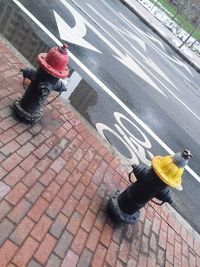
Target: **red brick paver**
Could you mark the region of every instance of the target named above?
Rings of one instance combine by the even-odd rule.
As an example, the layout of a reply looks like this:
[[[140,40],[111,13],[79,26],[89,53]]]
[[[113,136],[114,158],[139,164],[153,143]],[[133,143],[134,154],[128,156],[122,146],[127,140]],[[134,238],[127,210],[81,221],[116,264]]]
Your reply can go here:
[[[0,102],[0,145],[1,149],[0,158],[0,198],[0,267],[42,266],[81,267],[133,267],[188,266],[193,267],[200,266],[200,236],[179,219],[167,205],[160,208],[151,203],[141,211],[140,221],[134,225],[126,225],[116,226],[106,217],[106,205],[108,196],[115,188],[127,188],[127,170],[120,162],[116,154],[104,146],[103,142],[88,125],[81,121],[81,117],[73,111],[69,104],[65,104],[57,100],[46,106],[41,122],[31,126],[19,122],[12,117],[12,111],[10,107],[16,97],[16,92],[23,93],[21,84],[22,78],[18,76],[19,69],[16,68],[15,63],[17,59],[10,50],[4,44],[0,43]],[[10,74],[15,75],[10,79],[5,78]],[[5,54],[9,52],[9,61]],[[15,87],[14,92],[9,89]],[[5,91],[5,84],[8,88]]]

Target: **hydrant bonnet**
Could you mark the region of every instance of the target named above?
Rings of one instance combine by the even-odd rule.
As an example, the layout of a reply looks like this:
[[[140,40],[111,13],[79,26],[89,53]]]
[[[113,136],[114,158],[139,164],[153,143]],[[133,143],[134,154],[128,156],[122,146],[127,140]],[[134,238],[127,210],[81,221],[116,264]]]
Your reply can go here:
[[[67,65],[68,65],[69,61],[69,57],[67,53],[67,48],[69,47],[65,44],[61,47],[56,47],[52,48],[47,52],[49,53],[42,53],[38,55],[37,60],[38,63],[42,69],[51,75],[57,78],[62,78],[62,79],[68,76],[69,72]]]
[[[177,189],[181,188],[182,180],[182,176],[184,171],[184,167],[187,166],[188,161],[192,156],[192,155],[189,150],[184,150],[183,152],[175,154],[174,156],[167,156],[163,157],[157,156],[153,158],[152,162],[152,166],[157,175],[161,178],[160,179],[168,185],[172,187]]]

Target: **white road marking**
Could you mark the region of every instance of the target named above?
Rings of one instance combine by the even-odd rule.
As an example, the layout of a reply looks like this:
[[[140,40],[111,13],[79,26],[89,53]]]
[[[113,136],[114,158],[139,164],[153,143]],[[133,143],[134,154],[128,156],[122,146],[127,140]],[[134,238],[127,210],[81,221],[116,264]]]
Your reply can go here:
[[[124,109],[144,130],[148,132],[151,137],[155,139],[168,153],[173,155],[175,152],[162,141],[148,126],[131,111],[114,93],[99,79],[77,58],[69,51],[69,53],[68,51],[70,57],[83,71],[101,87],[104,91]],[[62,44],[47,28],[29,11],[17,0],[12,0],[26,15],[34,21],[36,25],[48,35],[57,45],[61,46]],[[200,178],[188,165],[186,168],[189,173],[199,182],[200,182]]]
[[[84,21],[77,11],[76,13],[75,13],[74,10],[74,9],[69,11],[74,12],[75,14],[74,15],[78,18],[75,20],[76,24],[72,29],[61,17],[60,17],[56,11],[54,11],[54,15],[57,23],[58,29],[60,36],[62,39],[63,40],[73,43],[77,45],[82,46],[85,48],[90,49],[96,52],[101,53],[98,49],[82,38],[86,35],[87,29],[86,31],[86,27]]]
[[[194,77],[192,71],[195,71],[191,68],[189,68],[189,66],[180,61],[178,58],[174,58],[167,54],[165,49],[163,49],[163,51],[159,49],[158,48],[154,43],[155,42],[160,42],[160,41],[156,39],[152,36],[150,36],[144,32],[142,31],[138,28],[131,22],[122,14],[120,12],[116,15],[120,15],[124,20],[130,28],[134,28],[137,33],[142,36],[143,36],[144,39],[146,39],[146,41],[150,42],[152,47],[171,65],[171,67],[175,68],[177,72],[189,81],[189,79],[184,75],[183,74],[181,70],[175,67],[172,63],[173,62],[181,66],[193,77]],[[153,39],[153,43],[152,41]]]
[[[119,61],[144,80],[154,88],[160,93],[164,96],[167,97],[157,85],[148,75],[141,67],[140,61],[135,58],[133,59],[132,55],[130,55],[128,51],[124,52],[126,53],[120,52],[124,50],[123,46],[121,51],[118,49],[102,34],[92,25],[86,20],[83,19],[85,18],[82,18],[82,22],[84,20],[84,22],[100,39],[114,51],[117,55],[118,56],[115,56]],[[64,0],[59,0],[68,10],[69,8],[69,3],[68,3]],[[72,8],[70,8],[71,12],[75,13],[74,12]],[[154,78],[159,82],[160,82],[155,76]],[[80,8],[79,5],[78,5],[73,1],[77,6],[79,8]],[[87,14],[88,13],[81,9],[83,11]],[[96,22],[96,21],[94,22],[100,27]],[[63,31],[65,28],[66,27],[63,27]],[[109,36],[110,34],[106,32]],[[79,15],[78,19],[80,17]],[[58,23],[60,22],[58,21],[57,21]],[[58,27],[61,28],[61,26]],[[116,41],[117,43],[119,42],[117,41]]]
[[[173,96],[180,104],[184,106],[184,108],[191,112],[194,117],[200,121],[200,117],[177,96],[163,83],[162,83],[160,79],[159,79],[151,72],[150,68],[144,67],[146,66],[133,55],[131,55],[125,48],[125,50],[127,54],[131,60],[129,60],[129,68],[135,73],[141,77],[147,82],[152,85],[152,79],[150,79],[149,74],[159,83],[163,86],[163,88]],[[169,78],[166,78],[166,76],[159,68],[156,64],[152,64],[152,60],[147,57],[141,53],[140,52],[136,47],[132,46],[132,47],[149,65],[152,68],[158,73],[162,76],[162,78],[169,82]],[[72,2],[76,4],[76,6],[80,9],[94,21],[96,25],[102,29],[103,29],[105,33],[109,35],[123,50],[124,48],[119,41],[114,38],[114,37],[110,35],[110,33],[99,24],[96,19],[91,17],[91,14],[90,14],[78,4],[77,5],[76,1],[72,0]],[[92,12],[98,16],[118,32],[123,39],[124,31],[125,30],[121,30],[110,22],[89,4],[86,5],[92,10]],[[153,87],[164,96],[167,98],[166,94],[156,85],[156,88],[155,85]],[[112,47],[110,46],[110,42],[104,38],[104,40],[108,46]],[[170,84],[176,89],[177,89],[171,81],[170,80]],[[63,3],[67,2],[64,0],[59,0]],[[119,59],[120,62],[124,63],[124,60]],[[117,15],[117,13],[116,12],[112,10],[113,13]],[[98,35],[100,33],[96,30],[96,34]],[[115,48],[116,53],[118,49]],[[146,69],[143,71],[142,67]],[[130,31],[129,38],[131,34],[131,32]],[[134,57],[135,63],[133,60]]]

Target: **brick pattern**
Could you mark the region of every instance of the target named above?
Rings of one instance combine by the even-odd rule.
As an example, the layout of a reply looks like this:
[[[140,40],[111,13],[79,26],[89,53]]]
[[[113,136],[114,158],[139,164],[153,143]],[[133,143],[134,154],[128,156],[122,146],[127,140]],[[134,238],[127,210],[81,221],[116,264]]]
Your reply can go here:
[[[6,53],[10,53],[6,47],[0,43],[0,75],[0,145],[1,149],[0,160],[1,164],[0,171],[0,266],[44,266],[51,267],[64,266],[93,267],[176,266],[200,266],[200,240],[198,235],[194,235],[190,232],[171,214],[166,206],[160,207],[151,204],[141,211],[140,221],[134,225],[124,225],[116,228],[106,217],[105,209],[108,193],[119,187],[123,188],[127,186],[127,170],[89,129],[68,106],[57,100],[46,106],[43,119],[33,126],[25,125],[14,120],[9,106],[15,98],[18,91],[22,94],[21,83],[22,78],[18,76],[19,69],[14,65],[16,60],[13,54],[8,62]],[[4,80],[7,85],[5,90],[1,86]],[[13,76],[6,80],[11,71]]]

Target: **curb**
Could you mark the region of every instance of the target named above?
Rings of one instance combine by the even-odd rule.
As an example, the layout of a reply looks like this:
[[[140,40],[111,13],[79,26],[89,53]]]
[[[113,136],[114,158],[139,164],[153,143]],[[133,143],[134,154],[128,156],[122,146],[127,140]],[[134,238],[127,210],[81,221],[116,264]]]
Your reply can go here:
[[[131,6],[125,1],[127,0],[120,0],[121,3],[125,6],[132,12],[147,26],[155,33],[165,42],[183,59],[192,67],[199,73],[200,73],[200,67],[198,66],[193,62],[186,56],[177,48],[165,37],[152,25],[137,11]]]

